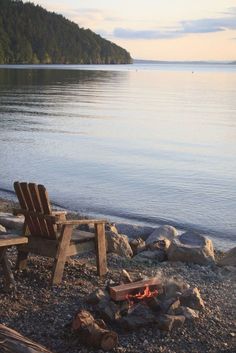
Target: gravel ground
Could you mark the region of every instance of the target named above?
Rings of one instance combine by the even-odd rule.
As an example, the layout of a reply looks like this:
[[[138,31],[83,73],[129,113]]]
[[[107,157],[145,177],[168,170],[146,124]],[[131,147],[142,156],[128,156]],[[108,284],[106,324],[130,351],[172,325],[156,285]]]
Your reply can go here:
[[[104,288],[107,279],[119,281],[121,269],[125,268],[131,275],[135,276],[139,273],[149,276],[161,275],[165,278],[176,277],[181,278],[190,285],[198,287],[206,306],[205,310],[201,312],[198,320],[191,323],[185,323],[183,327],[169,333],[162,333],[154,326],[141,329],[134,332],[119,332],[119,344],[112,352],[153,352],[172,353],[197,352],[236,353],[236,272],[231,268],[221,268],[214,266],[187,265],[182,263],[172,263],[164,262],[152,265],[136,263],[113,254],[108,254],[108,263],[109,271],[105,279],[101,279],[96,276],[95,257],[90,254],[79,258],[73,259],[66,265],[62,284],[53,288],[49,286],[52,264],[52,260],[35,256],[29,258],[28,267],[26,271],[14,273],[17,284],[18,295],[15,299],[9,294],[4,293],[3,288],[1,269],[0,270],[0,322],[18,331],[24,335],[44,345],[55,353],[102,352],[73,342],[68,334],[67,326],[76,312],[82,308],[93,309],[85,303],[86,296],[97,288]],[[10,259],[14,264],[17,253],[13,247],[10,251]]]

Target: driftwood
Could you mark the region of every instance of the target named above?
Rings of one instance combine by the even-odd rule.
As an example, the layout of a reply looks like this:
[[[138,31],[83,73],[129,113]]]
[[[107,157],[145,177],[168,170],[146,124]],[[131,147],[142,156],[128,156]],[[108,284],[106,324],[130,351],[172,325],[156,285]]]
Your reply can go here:
[[[0,325],[0,352],[3,353],[53,353],[44,347],[39,344],[38,344],[23,336],[19,333],[1,324]]]
[[[101,348],[106,351],[113,349],[117,344],[118,340],[118,336],[114,331],[110,331],[107,327],[103,320],[95,320],[93,316],[87,311],[83,310],[77,313],[72,323],[72,332],[76,333],[79,337],[83,343],[99,348]]]

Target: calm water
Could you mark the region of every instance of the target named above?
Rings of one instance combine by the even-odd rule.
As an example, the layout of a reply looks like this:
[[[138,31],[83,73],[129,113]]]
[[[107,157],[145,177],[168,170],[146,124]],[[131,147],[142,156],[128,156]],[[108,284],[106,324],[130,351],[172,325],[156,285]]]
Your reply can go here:
[[[99,214],[111,219],[119,218],[132,223],[160,224],[167,223],[181,227],[197,229],[209,233],[216,245],[225,248],[235,245],[236,237],[236,65],[145,65],[137,64],[128,66],[108,66],[0,67],[0,187],[11,191],[14,180],[32,181],[45,184],[53,200],[64,207],[90,214]]]

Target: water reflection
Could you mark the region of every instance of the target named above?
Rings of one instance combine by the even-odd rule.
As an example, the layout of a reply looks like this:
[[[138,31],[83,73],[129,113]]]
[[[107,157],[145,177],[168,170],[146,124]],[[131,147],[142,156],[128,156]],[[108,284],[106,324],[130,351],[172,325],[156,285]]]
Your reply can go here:
[[[68,70],[54,69],[52,70],[48,69],[44,70],[40,69],[13,69],[9,68],[1,69],[0,67],[0,73],[1,91],[4,87],[9,86],[15,87],[19,86],[23,88],[22,86],[28,86],[53,85],[57,85],[80,84],[86,83],[92,81],[102,80],[106,81],[112,78],[117,79],[127,74],[125,72],[105,71],[90,71]]]

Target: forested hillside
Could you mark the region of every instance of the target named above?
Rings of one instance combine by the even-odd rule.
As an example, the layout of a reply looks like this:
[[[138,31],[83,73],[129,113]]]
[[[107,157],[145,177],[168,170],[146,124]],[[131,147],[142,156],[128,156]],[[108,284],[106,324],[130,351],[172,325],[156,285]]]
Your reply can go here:
[[[117,64],[130,63],[131,59],[130,54],[124,49],[105,39],[88,29],[81,28],[76,24],[55,13],[49,12],[42,8],[31,3],[23,3],[22,1],[0,0],[0,64],[12,64],[21,63],[27,64],[31,63],[36,64],[40,63],[45,64]]]

